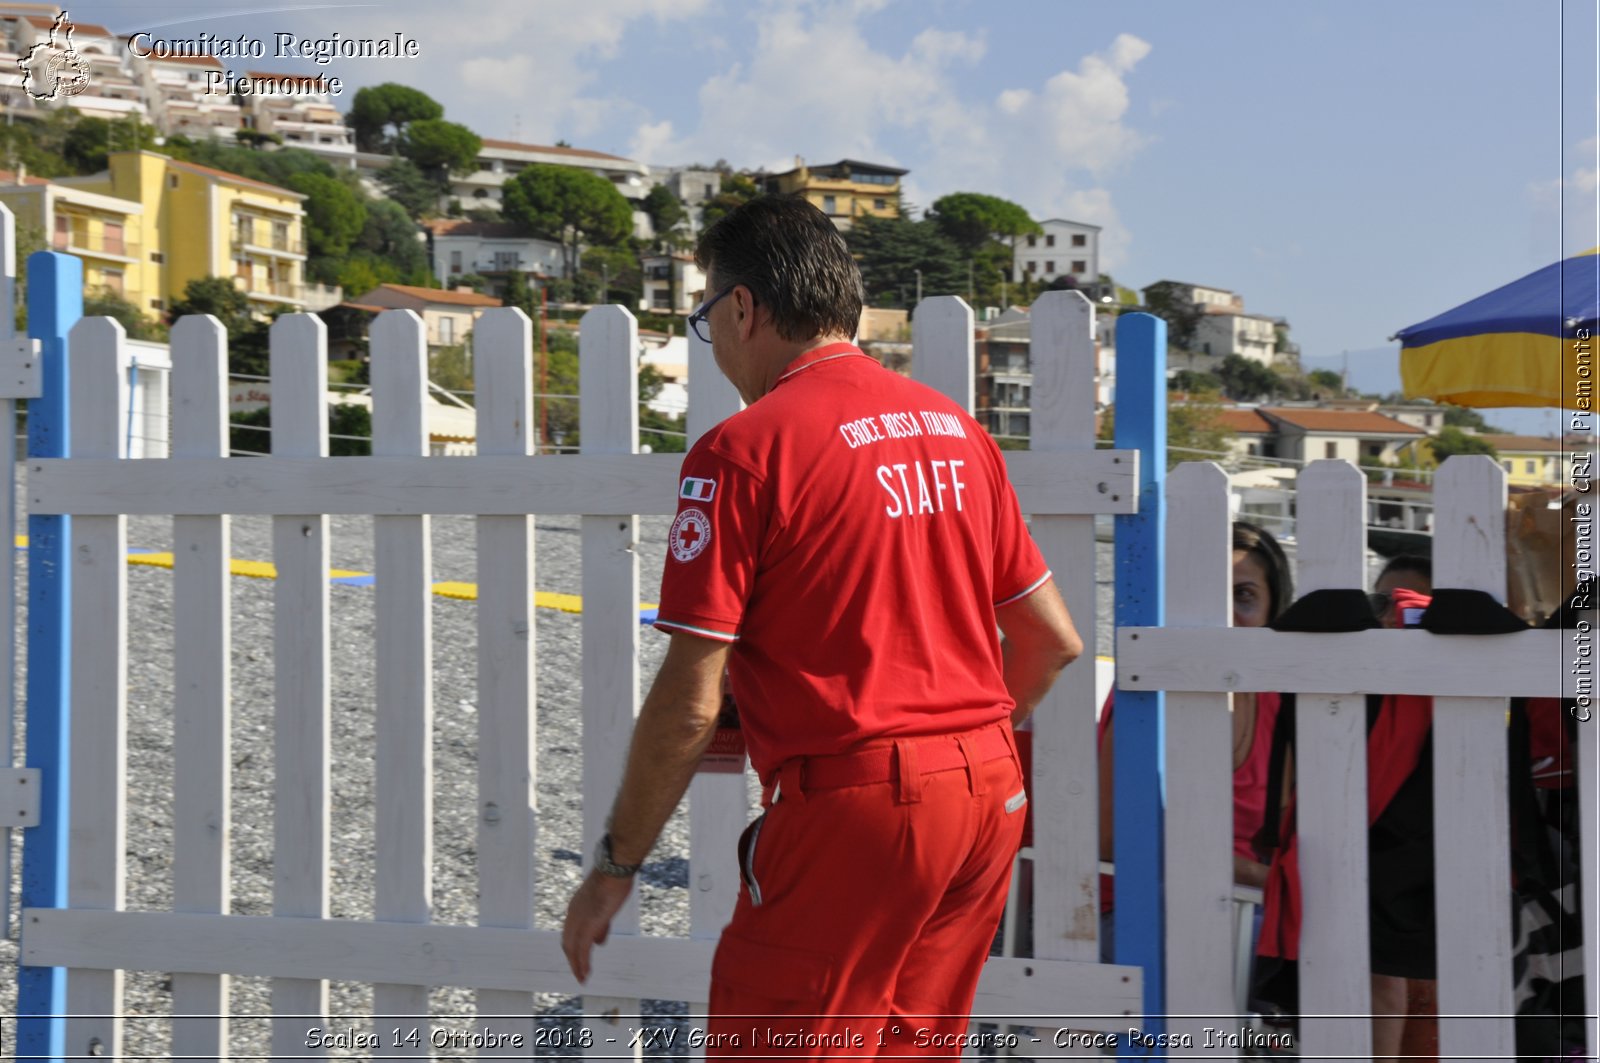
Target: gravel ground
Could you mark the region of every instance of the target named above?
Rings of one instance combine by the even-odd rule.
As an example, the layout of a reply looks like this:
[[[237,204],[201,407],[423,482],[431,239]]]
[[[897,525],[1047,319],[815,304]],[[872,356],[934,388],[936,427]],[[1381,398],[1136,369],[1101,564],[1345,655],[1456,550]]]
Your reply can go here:
[[[170,910],[172,858],[172,572],[161,568],[131,565],[128,573],[127,908]],[[371,918],[374,886],[373,596],[370,587],[332,586],[332,915],[336,918]],[[476,920],[475,803],[476,604],[436,597],[433,602],[435,705],[434,903],[437,923],[470,924]],[[270,915],[272,878],[272,582],[233,578],[233,912]],[[577,616],[541,608],[536,616],[539,845],[538,927],[557,930],[569,894],[579,881],[581,818],[580,624]],[[680,808],[640,877],[641,931],[681,937],[688,933],[687,818]],[[162,974],[128,973],[124,1012],[152,1019],[127,1023],[125,1045],[129,1057],[165,1058],[169,1050],[170,979]],[[536,523],[536,581],[540,591],[580,592],[578,517],[539,517]],[[434,579],[477,582],[472,518],[434,517],[432,524]],[[371,518],[333,515],[330,519],[332,567],[371,572],[374,567]],[[656,601],[668,520],[643,517],[639,545],[641,599]],[[270,518],[238,517],[232,521],[232,557],[270,560]],[[436,1028],[472,1030],[472,991],[440,987],[431,994]],[[372,999],[371,986],[333,982],[329,1009],[366,1030]],[[230,1010],[239,1017],[270,1014],[269,979],[235,977]],[[235,1018],[231,1027],[234,1058],[259,1059],[269,1038],[266,1018]],[[127,520],[130,548],[171,549],[171,518],[135,517]],[[15,882],[8,939],[0,942],[0,1014],[15,1014]],[[641,632],[641,682],[647,687],[664,653],[667,638],[648,628]],[[578,999],[542,994],[534,1002],[542,1024],[556,1024],[579,1011]],[[1099,631],[1103,648],[1110,636],[1110,546],[1101,544]],[[664,1016],[684,1015],[682,1002],[644,1002],[644,1010]],[[17,556],[19,602],[26,602],[26,553]],[[13,868],[19,863],[20,839],[13,839]],[[25,664],[18,660],[19,705]]]

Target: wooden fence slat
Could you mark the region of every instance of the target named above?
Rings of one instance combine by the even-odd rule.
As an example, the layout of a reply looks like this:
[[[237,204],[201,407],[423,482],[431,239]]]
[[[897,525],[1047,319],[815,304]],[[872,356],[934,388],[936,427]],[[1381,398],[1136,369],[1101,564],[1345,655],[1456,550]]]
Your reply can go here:
[[[334,457],[316,461],[262,456],[248,463],[196,459],[173,469],[168,463],[53,459],[30,460],[28,477],[29,507],[34,514],[192,514],[281,515],[308,508],[326,514],[427,514],[492,515],[565,514],[625,509],[638,513],[673,514],[681,454],[642,455],[565,455],[561,462],[531,464],[524,456],[436,458]],[[1132,512],[1135,464],[1129,451],[1088,451],[1064,454],[1006,453],[1007,468],[1025,513],[1065,515]]]
[[[70,821],[67,903],[74,908],[116,910],[123,908],[125,891],[126,609],[125,517],[104,515],[74,522],[71,564],[71,633],[74,661],[71,690]],[[120,455],[126,431],[127,389],[122,326],[111,318],[85,318],[69,333],[71,454],[110,458]],[[122,1053],[122,971],[71,969],[67,976],[66,1054],[118,1056]]]
[[[637,550],[638,518],[630,514],[582,516],[582,671],[584,868],[588,869],[593,848],[602,834],[620,781],[639,703],[638,636],[639,571]],[[580,325],[580,443],[584,454],[635,454],[638,434],[637,323],[621,306],[602,306],[587,311]],[[585,994],[584,1009],[595,1031],[595,1042],[584,1054],[611,1058],[619,1052],[638,1059],[641,1046],[626,1043],[627,1016],[639,1013],[639,999]],[[609,940],[638,933],[638,884],[612,922]]]
[[[1034,513],[1029,526],[1082,637],[1085,649],[1078,662],[1068,667],[1031,718],[1033,757],[1030,800],[1033,806],[1033,954],[1042,959],[1095,963],[1099,956],[1099,876],[1095,661],[1097,652],[1097,551],[1093,516],[1051,516]],[[1045,293],[1033,310],[1033,451],[1042,462],[1063,462],[1095,450],[1093,308],[1080,293]],[[1122,497],[1135,497],[1135,453],[1126,454],[1128,476]]]
[[[1228,1030],[1238,1008],[1233,996],[1234,979],[1219,976],[1232,970],[1234,953],[1232,750],[1229,694],[1169,691],[1166,720],[1167,807],[1165,823],[1166,912],[1169,1033],[1190,1035],[1199,1055],[1226,1055],[1232,1051],[1223,1045],[1204,1052],[1207,1028]],[[1228,627],[1231,617],[1232,554],[1228,478],[1219,465],[1198,462],[1182,464],[1168,476],[1166,623],[1178,627]]]
[[[432,919],[433,802],[432,579],[429,516],[374,516],[375,573],[376,821],[376,919],[425,924]],[[371,327],[374,455],[426,456],[429,445],[426,421],[428,362],[423,321],[409,309],[379,313]],[[429,1001],[426,987],[381,983],[374,986],[374,1030],[388,1055],[428,1057]],[[416,1042],[387,1036],[396,1025],[421,1030]],[[393,1017],[410,1016],[402,1024]]]
[[[277,575],[274,587],[275,774],[274,793],[274,915],[324,919],[329,913],[330,719],[329,561],[328,518],[320,512],[275,516],[271,535]],[[308,313],[282,316],[271,325],[272,453],[279,456],[318,457],[328,454],[326,329],[321,319]],[[307,1024],[322,1025],[328,1009],[328,984],[321,977],[276,979],[272,986],[272,1056],[284,1059],[326,1054],[326,1049],[306,1045]]]
[[[1362,697],[1301,694],[1297,697],[1296,786],[1303,915],[1300,937],[1300,997],[1303,1014],[1339,1015],[1346,1018],[1301,1020],[1301,1051],[1306,1057],[1371,1056],[1371,1023],[1347,1017],[1370,1014],[1370,944],[1368,932],[1367,787],[1365,702]],[[1297,526],[1299,533],[1299,595],[1326,588],[1365,588],[1365,480],[1355,467],[1344,461],[1316,461],[1299,476]]]
[[[972,309],[959,296],[934,296],[922,300],[912,321],[913,347],[911,374],[914,379],[939,391],[970,413],[974,408],[974,338]]]
[[[1511,884],[1506,721],[1507,697],[1438,697],[1433,710],[1435,891],[1437,922],[1439,1053],[1440,1060],[1515,1056],[1514,1021],[1510,1018],[1512,994],[1511,927],[1506,916]],[[1435,479],[1434,574],[1435,586],[1483,590],[1504,602],[1506,585],[1505,542],[1506,487],[1504,470],[1488,456],[1454,456],[1444,463]],[[1491,657],[1500,636],[1463,637]]]
[[[737,773],[698,773],[689,786],[690,839],[689,870],[690,937],[715,941],[732,916],[740,887],[735,847],[750,815],[747,787],[748,770]],[[715,364],[710,345],[691,333],[689,340],[687,442],[691,448],[707,431],[743,407],[737,392]],[[690,1025],[705,1029],[706,1009],[702,1002],[690,1003]],[[692,1060],[704,1059],[704,1045],[690,1047]],[[676,491],[669,488],[670,501],[676,504]]]
[[[229,911],[231,882],[231,609],[229,579],[229,516],[175,516],[174,521],[174,794],[174,912],[225,914]],[[229,448],[228,415],[227,333],[216,317],[196,315],[180,319],[172,328],[172,455],[179,459],[226,457]],[[173,973],[173,1056],[221,1059],[228,1051],[229,982],[226,975]]]
[[[1198,690],[1272,690],[1335,694],[1387,693],[1438,696],[1475,696],[1487,689],[1515,688],[1521,696],[1574,696],[1573,676],[1556,671],[1549,662],[1560,658],[1564,634],[1556,630],[1535,630],[1495,636],[1496,654],[1484,654],[1481,643],[1455,638],[1439,638],[1420,631],[1364,631],[1334,634],[1279,632],[1263,629],[1237,629],[1226,633],[1208,629],[1142,628],[1118,628],[1117,659],[1118,684],[1124,689]],[[1431,670],[1421,671],[1416,663],[1425,654]],[[1348,666],[1353,656],[1362,662],[1358,673]]]
[[[612,939],[587,984],[581,987],[570,973],[560,946],[560,931],[311,919],[45,909],[26,909],[29,930],[20,951],[28,964],[104,968],[178,970],[275,976],[310,969],[341,981],[374,982],[398,976],[413,984],[455,986],[467,979],[527,996],[536,991],[573,995],[592,992],[620,997],[674,999],[689,984],[709,984],[713,941],[628,935]],[[987,962],[979,985],[977,1006],[992,1013],[1013,1014],[1046,1026],[1060,1016],[1064,1006],[1082,1013],[1071,1021],[1074,1028],[1125,1031],[1140,1007],[1140,978],[1136,968],[1096,964],[1054,963],[994,957]]]
[[[531,504],[522,515],[480,515],[477,519],[478,582],[478,789],[479,926],[521,929],[535,925],[538,829],[536,799],[536,684],[534,596],[534,528]],[[512,458],[527,472],[555,463],[549,460],[529,460],[535,444],[531,321],[516,307],[486,311],[473,331],[479,454]],[[529,1033],[530,1022],[512,1017],[531,1015],[531,996],[484,983],[477,992],[478,1027],[505,1036]]]

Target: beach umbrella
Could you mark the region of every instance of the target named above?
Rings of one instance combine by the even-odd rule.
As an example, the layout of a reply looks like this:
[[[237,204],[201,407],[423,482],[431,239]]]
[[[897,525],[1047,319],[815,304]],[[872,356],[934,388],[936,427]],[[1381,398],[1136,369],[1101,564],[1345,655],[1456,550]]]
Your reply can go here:
[[[1596,367],[1594,331],[1600,303],[1600,246],[1553,264],[1395,334],[1401,342],[1401,375],[1404,394],[1409,398],[1427,398],[1470,407],[1529,406],[1592,410]]]

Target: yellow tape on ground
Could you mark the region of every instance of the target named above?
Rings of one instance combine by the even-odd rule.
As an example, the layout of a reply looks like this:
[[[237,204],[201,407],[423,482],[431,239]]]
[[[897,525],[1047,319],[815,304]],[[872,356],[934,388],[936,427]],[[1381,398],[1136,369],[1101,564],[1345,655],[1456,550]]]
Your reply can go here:
[[[536,607],[576,614],[582,613],[582,596],[555,592],[538,591],[534,594]],[[230,574],[249,578],[276,579],[276,566],[270,562],[230,559]],[[432,587],[433,594],[441,597],[467,601],[477,601],[478,588],[475,583],[452,581],[438,581]],[[170,552],[130,553],[127,558],[128,564],[171,569],[174,565],[174,555]],[[329,579],[365,577],[370,574],[354,570],[330,569]],[[28,544],[27,536],[19,535],[15,537],[17,547],[26,548]],[[645,610],[658,608],[655,603],[642,603],[640,609]]]

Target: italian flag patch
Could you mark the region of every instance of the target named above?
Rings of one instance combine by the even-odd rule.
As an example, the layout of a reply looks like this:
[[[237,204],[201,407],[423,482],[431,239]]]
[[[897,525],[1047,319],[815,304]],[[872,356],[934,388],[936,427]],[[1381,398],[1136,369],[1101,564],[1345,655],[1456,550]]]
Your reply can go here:
[[[680,498],[694,501],[707,502],[711,501],[714,495],[716,484],[715,480],[687,477],[681,481]]]

